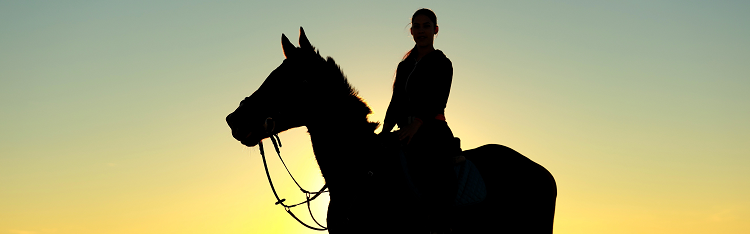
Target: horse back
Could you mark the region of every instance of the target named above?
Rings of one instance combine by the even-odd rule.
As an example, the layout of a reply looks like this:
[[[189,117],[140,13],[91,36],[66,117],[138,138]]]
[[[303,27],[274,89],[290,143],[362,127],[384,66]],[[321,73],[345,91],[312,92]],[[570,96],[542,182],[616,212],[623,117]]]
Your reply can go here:
[[[497,228],[511,232],[534,233],[552,233],[555,204],[557,193],[556,184],[553,176],[547,169],[509,147],[495,144],[489,144],[474,149],[463,151],[463,155],[474,163],[485,181],[487,189],[487,197],[483,203],[460,210],[458,217],[470,225],[464,225],[468,229],[461,232],[473,233],[472,227],[485,228],[487,223],[494,223]]]

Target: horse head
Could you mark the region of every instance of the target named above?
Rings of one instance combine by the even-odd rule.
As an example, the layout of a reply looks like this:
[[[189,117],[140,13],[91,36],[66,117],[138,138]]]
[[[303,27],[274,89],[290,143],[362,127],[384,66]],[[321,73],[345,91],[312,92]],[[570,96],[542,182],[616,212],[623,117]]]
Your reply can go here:
[[[318,120],[335,111],[330,105],[353,99],[364,104],[349,85],[339,68],[331,58],[325,59],[320,56],[305,35],[304,30],[300,27],[299,47],[294,46],[283,33],[281,42],[285,59],[265,80],[259,88],[250,96],[241,101],[239,107],[227,116],[226,120],[231,129],[234,138],[247,146],[253,146],[263,139],[295,127],[308,126],[311,121]],[[365,105],[367,115],[371,110]]]

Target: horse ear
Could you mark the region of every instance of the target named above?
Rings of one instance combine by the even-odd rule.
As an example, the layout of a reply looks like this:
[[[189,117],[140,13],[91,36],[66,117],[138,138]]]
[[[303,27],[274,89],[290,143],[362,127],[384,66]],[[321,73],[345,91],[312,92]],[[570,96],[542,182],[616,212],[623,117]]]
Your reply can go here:
[[[282,35],[281,42],[283,51],[286,58],[292,57],[294,52],[296,48],[283,33]]]
[[[304,31],[302,27],[300,27],[300,34],[299,43],[301,48],[313,50],[313,47],[310,42],[306,36]]]

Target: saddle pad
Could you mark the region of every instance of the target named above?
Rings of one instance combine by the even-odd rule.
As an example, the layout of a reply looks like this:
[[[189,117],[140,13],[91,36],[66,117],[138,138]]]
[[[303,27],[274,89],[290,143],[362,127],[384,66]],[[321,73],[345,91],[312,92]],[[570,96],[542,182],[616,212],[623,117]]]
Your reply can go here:
[[[475,165],[470,160],[466,160],[464,163],[454,166],[455,173],[458,180],[456,197],[454,202],[456,206],[465,206],[481,202],[486,198],[487,194],[486,187],[482,177]]]

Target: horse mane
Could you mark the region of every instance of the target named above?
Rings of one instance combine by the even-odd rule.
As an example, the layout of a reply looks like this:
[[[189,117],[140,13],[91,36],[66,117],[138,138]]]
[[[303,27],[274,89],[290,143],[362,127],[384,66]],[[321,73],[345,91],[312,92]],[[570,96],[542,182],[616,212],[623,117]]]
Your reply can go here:
[[[329,78],[330,79],[334,79],[333,84],[338,84],[342,86],[333,85],[333,88],[341,88],[345,97],[342,101],[347,104],[346,106],[351,109],[346,111],[350,111],[358,117],[364,117],[364,120],[367,122],[368,130],[374,131],[381,124],[378,122],[370,122],[368,119],[368,115],[372,113],[371,109],[363,99],[358,94],[360,93],[349,82],[343,71],[333,58],[329,56],[325,60],[326,72]],[[319,51],[315,52],[319,57],[320,55]],[[333,92],[342,92],[337,90],[333,90]]]

